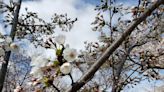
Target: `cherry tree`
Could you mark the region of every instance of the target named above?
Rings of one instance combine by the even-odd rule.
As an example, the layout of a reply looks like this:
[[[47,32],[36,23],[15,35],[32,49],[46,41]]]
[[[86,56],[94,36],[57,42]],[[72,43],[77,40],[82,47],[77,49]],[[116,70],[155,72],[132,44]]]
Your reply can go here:
[[[9,62],[11,51],[17,53],[23,53],[25,57],[29,57],[31,60],[30,64],[31,68],[30,74],[31,81],[27,82],[28,85],[24,86],[20,85],[15,86],[14,92],[26,91],[25,90],[40,92],[41,91],[57,91],[74,92],[80,89],[84,92],[91,91],[97,92],[101,90],[106,91],[104,90],[111,89],[112,92],[119,92],[125,88],[131,86],[135,85],[145,79],[159,79],[161,78],[159,69],[164,69],[163,60],[164,48],[162,47],[164,44],[163,35],[162,37],[163,31],[162,27],[163,25],[163,6],[159,5],[164,4],[164,0],[155,0],[151,1],[147,0],[138,0],[138,6],[130,7],[126,7],[122,4],[117,4],[115,0],[101,0],[101,5],[96,6],[95,10],[99,11],[93,23],[93,31],[97,31],[101,33],[100,34],[99,41],[95,42],[85,42],[86,50],[82,50],[78,52],[76,49],[72,48],[67,44],[65,42],[66,37],[63,35],[55,35],[54,29],[58,27],[65,31],[70,31],[77,19],[78,18],[73,19],[73,20],[67,17],[67,14],[63,14],[59,15],[55,13],[51,18],[51,22],[47,22],[39,17],[37,13],[28,11],[28,8],[25,9],[26,13],[24,14],[19,14],[20,7],[22,1],[14,2],[11,0],[9,5],[1,1],[1,12],[3,12],[5,17],[4,21],[5,27],[11,26],[11,31],[10,35],[2,35],[0,40],[1,44],[0,53],[2,60],[1,59],[0,84],[0,89],[2,90]],[[20,44],[16,43],[16,41],[21,42],[25,40],[29,42],[29,46],[34,48],[30,53],[26,50],[22,48]],[[70,88],[62,84],[62,78],[68,76],[71,81]],[[75,79],[72,75],[79,71],[83,76],[79,80],[75,81]],[[127,20],[122,19],[128,14],[132,14],[132,18]],[[113,20],[116,16],[120,16],[116,20],[117,20],[115,24],[113,24]],[[104,18],[108,12],[109,16],[109,20]],[[107,33],[106,30],[110,30]],[[76,72],[72,71],[76,69]],[[30,89],[27,87],[31,87]]]

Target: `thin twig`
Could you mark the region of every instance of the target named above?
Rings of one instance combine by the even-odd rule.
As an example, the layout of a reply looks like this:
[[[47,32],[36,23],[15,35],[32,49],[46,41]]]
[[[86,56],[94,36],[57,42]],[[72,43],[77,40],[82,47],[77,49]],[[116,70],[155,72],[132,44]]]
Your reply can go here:
[[[56,91],[59,92],[61,91],[52,83],[53,84],[51,84],[53,88],[55,88]]]
[[[72,75],[69,73],[68,75],[70,76],[72,83],[73,86],[74,82]]]

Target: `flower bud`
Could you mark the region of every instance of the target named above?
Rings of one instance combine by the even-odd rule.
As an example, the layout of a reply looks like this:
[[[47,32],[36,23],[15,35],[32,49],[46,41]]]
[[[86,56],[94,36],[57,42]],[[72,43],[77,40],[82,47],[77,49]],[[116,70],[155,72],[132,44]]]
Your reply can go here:
[[[72,67],[70,63],[65,63],[60,67],[60,71],[64,74],[69,74],[71,71]]]

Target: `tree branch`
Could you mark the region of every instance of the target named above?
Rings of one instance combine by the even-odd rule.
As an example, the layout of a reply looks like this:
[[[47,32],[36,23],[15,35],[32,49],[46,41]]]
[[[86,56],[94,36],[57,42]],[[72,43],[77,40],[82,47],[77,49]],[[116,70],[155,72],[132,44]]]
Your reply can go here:
[[[12,51],[7,51],[6,53],[5,51],[5,56],[4,57],[5,63],[3,63],[0,71],[0,92],[2,92],[3,86],[3,85],[5,78],[7,70],[7,68],[10,56],[11,52]],[[12,26],[10,36],[12,39],[13,41],[16,33],[17,24],[18,22],[19,12],[21,5],[21,1],[23,0],[19,0],[18,3],[17,7],[14,13],[13,25]]]
[[[164,66],[158,65],[156,65],[148,64],[148,67],[146,68],[150,68],[159,69],[164,69]]]
[[[143,65],[139,63],[134,60],[129,56],[128,55],[129,60],[135,64],[140,65],[138,66],[142,66]]]
[[[74,82],[74,81],[72,76],[70,72],[68,75],[69,75],[73,86]]]
[[[98,62],[95,62],[89,70],[82,76],[80,80],[77,81],[79,82],[74,83],[77,85],[74,85],[67,90],[66,92],[76,92],[78,90],[84,85],[92,78],[89,78],[95,74],[95,73],[110,56],[122,43],[126,38],[126,37],[130,35],[133,30],[143,21],[159,6],[162,4],[164,4],[164,0],[158,0],[157,2],[153,4],[149,9],[148,7],[148,10],[144,12],[141,16],[136,19],[136,21],[134,21],[130,27],[123,33],[121,37],[117,40],[109,47],[107,49],[103,54],[97,61]]]

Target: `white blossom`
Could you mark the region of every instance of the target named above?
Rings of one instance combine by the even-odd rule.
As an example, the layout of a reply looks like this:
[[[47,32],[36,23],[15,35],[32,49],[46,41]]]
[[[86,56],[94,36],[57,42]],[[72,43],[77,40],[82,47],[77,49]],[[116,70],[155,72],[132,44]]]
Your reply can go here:
[[[32,66],[32,68],[30,74],[32,74],[35,78],[42,79],[43,75],[41,68],[46,66],[48,64],[48,60],[43,56],[42,55],[40,56],[34,58],[34,56],[31,61],[30,66]]]
[[[7,43],[11,43],[12,42],[12,38],[8,36],[8,38],[7,36],[5,40],[6,42]]]
[[[76,49],[73,49],[67,48],[63,51],[64,57],[67,61],[71,62],[75,60],[77,56],[77,52]]]
[[[43,51],[42,54],[39,55],[34,57],[31,57],[32,60],[30,64],[32,66],[43,67],[47,66],[47,64],[51,61],[55,61],[56,59],[56,51],[53,49],[47,49]]]
[[[59,35],[55,37],[57,38],[55,39],[58,44],[64,44],[65,42],[65,38],[67,38],[63,35]]]
[[[54,49],[44,49],[46,50],[42,50],[42,53],[38,52],[40,53],[36,53],[38,56],[35,55],[35,57],[33,56],[30,58],[32,59],[30,65],[31,67],[32,65],[32,68],[30,74],[31,74],[36,78],[41,79],[43,77],[43,73],[41,69],[43,67],[52,65],[52,61],[55,61],[56,57],[56,53]]]
[[[30,74],[32,74],[35,78],[42,79],[43,75],[43,73],[40,67],[35,67],[37,66],[33,67],[32,68],[30,72]]]
[[[64,74],[69,74],[70,73],[72,68],[71,64],[67,62],[68,63],[64,63],[60,68],[60,71]]]

